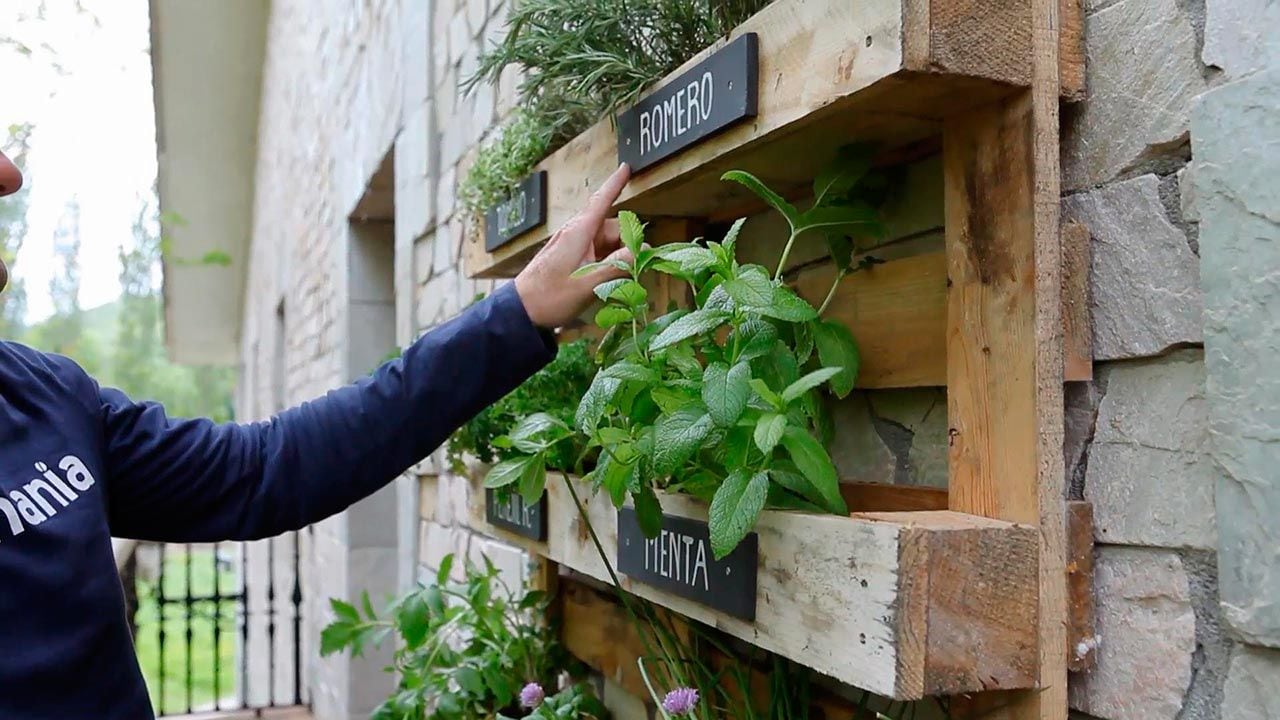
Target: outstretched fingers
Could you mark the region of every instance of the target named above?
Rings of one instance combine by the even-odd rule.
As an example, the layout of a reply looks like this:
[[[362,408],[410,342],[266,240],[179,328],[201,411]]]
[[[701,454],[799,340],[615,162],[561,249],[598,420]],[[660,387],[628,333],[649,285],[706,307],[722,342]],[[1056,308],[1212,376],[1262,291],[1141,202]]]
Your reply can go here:
[[[610,213],[614,204],[630,178],[630,167],[624,163],[618,167],[592,195],[583,211],[582,216],[588,227],[599,227]]]

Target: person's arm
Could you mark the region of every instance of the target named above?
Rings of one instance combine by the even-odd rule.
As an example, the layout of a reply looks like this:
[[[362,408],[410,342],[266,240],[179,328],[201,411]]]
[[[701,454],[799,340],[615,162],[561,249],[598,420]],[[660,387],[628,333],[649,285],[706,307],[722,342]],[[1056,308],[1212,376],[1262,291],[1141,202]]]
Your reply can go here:
[[[541,328],[559,327],[588,309],[596,284],[625,274],[609,266],[578,278],[572,273],[584,264],[609,257],[626,261],[629,251],[619,247],[618,223],[605,217],[630,176],[625,164],[592,196],[584,210],[560,228],[514,280],[455,319],[420,338],[399,358],[384,365],[371,376],[260,423],[217,425],[207,420],[171,420],[157,403],[134,403],[118,391],[95,389],[95,406],[101,417],[112,535],[134,539],[185,542],[262,538],[301,527],[335,514],[380,488],[440,445],[457,427],[520,384],[554,357],[554,343]]]
[[[206,420],[173,420],[155,403],[134,403],[116,390],[100,390],[112,533],[116,536],[177,542],[261,538],[296,529],[330,516],[377,490],[439,446],[459,426],[484,407],[506,394],[554,357],[554,342],[530,321],[512,283],[507,285],[448,323],[424,335],[399,358],[384,365],[371,376],[259,423],[218,425]]]

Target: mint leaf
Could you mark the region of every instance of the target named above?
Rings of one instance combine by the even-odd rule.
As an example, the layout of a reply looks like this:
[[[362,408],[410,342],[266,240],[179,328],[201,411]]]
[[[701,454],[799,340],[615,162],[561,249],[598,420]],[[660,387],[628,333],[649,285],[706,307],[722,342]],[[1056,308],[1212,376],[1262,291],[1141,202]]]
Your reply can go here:
[[[702,398],[712,419],[721,427],[727,427],[736,422],[745,409],[751,393],[749,382],[750,378],[750,367],[744,362],[740,362],[731,368],[722,363],[712,363],[708,365],[703,375]]]
[[[689,338],[703,334],[715,329],[728,320],[731,315],[727,312],[716,310],[700,309],[683,316],[672,323],[655,338],[650,346],[650,350],[659,350]]]
[[[608,452],[603,452],[600,457],[595,473],[601,485],[608,493],[615,507],[621,507],[625,499],[628,486],[628,480],[635,468],[633,464],[622,463],[617,460]]]
[[[792,228],[796,226],[799,215],[797,209],[751,174],[740,170],[733,170],[723,174],[721,180],[732,181],[742,185],[752,192],[784,216]]]
[[[625,272],[630,273],[633,269],[631,265],[617,258],[612,258],[602,261],[590,263],[579,268],[570,275],[571,278],[580,278],[605,268],[612,267]]]
[[[632,311],[626,308],[615,305],[606,305],[597,312],[594,319],[595,324],[603,329],[607,329],[630,321],[633,317]]]
[[[747,218],[740,218],[735,221],[727,232],[723,240],[722,245],[726,255],[729,259],[735,257],[736,251],[736,241]]]
[[[783,391],[782,398],[785,403],[789,403],[795,400],[808,391],[822,384],[841,372],[841,368],[835,367],[825,367],[809,373],[795,381]]]
[[[757,447],[768,457],[779,442],[787,425],[787,419],[785,415],[774,413],[767,413],[760,418],[755,427],[753,436]]]
[[[619,278],[604,282],[596,286],[593,291],[598,298],[602,301],[608,300],[611,293],[620,286],[628,282],[635,282],[629,278]]]
[[[651,368],[629,361],[621,361],[602,370],[601,374],[608,378],[614,378],[652,383],[658,379],[657,372]]]
[[[740,306],[749,309],[761,309],[767,307],[773,302],[774,294],[774,284],[765,273],[755,267],[745,271],[735,278],[725,282],[723,286],[728,295]]]
[[[692,405],[681,408],[672,414],[660,416],[655,424],[654,448],[652,457],[653,471],[656,475],[665,476],[675,471],[697,451],[712,429],[712,420],[705,408],[699,405]]]
[[[623,245],[631,251],[633,257],[637,257],[644,242],[644,231],[645,225],[641,223],[638,217],[634,212],[623,210],[618,213],[619,231]]]
[[[575,424],[582,433],[589,435],[594,431],[607,409],[610,402],[622,384],[621,379],[608,377],[601,372],[593,380],[591,385],[581,399],[575,415]]]
[[[789,322],[805,322],[817,318],[817,312],[809,303],[784,286],[774,286],[773,294],[769,304],[755,309],[760,313],[769,317]]]
[[[537,460],[539,456],[531,455],[505,460],[492,467],[489,471],[484,481],[484,487],[494,489],[505,487],[519,481],[525,473]]]
[[[650,485],[645,484],[637,491],[632,493],[633,504],[636,512],[638,523],[644,536],[650,539],[657,537],[661,530],[663,516],[661,506],[653,489]]]
[[[851,144],[840,148],[835,158],[825,166],[816,176],[813,183],[814,205],[820,205],[827,201],[841,199],[848,195],[849,191],[871,170],[872,150],[868,144]]]
[[[710,538],[714,556],[718,561],[727,556],[751,530],[764,506],[767,498],[769,485],[767,473],[761,472],[751,475],[745,470],[739,469],[730,474],[715,493],[709,510],[709,522]]]
[[[878,215],[875,209],[865,204],[855,205],[821,206],[812,208],[799,216],[793,230],[797,234],[808,230],[822,229],[830,231],[849,233],[861,231],[869,234],[878,235],[882,232]]]
[[[740,338],[739,360],[750,360],[764,355],[772,351],[778,336],[777,328],[773,324],[756,317],[750,317],[739,325],[736,331]]]
[[[749,386],[763,399],[773,407],[781,410],[784,404],[780,396],[769,387],[764,380],[758,378],[754,378],[749,381]]]
[[[526,505],[533,505],[540,499],[544,491],[546,474],[546,462],[544,453],[533,457],[533,461],[526,466],[519,479],[519,492]]]
[[[837,397],[844,398],[851,392],[854,386],[860,363],[860,356],[856,342],[847,327],[835,321],[823,320],[812,325],[814,340],[821,363],[825,366],[841,368],[841,372],[831,379],[831,389]]]
[[[823,506],[831,512],[838,514],[847,514],[847,508],[839,490],[839,482],[836,470],[827,452],[816,439],[800,428],[786,427],[781,442],[791,457],[801,475],[814,487],[822,501]]]
[[[648,295],[646,289],[638,282],[632,279],[623,279],[621,283],[610,290],[607,299],[616,301],[631,308],[637,308],[646,305]]]
[[[660,257],[668,261],[676,263],[680,266],[681,270],[692,275],[704,270],[714,267],[718,264],[718,259],[712,251],[704,247],[688,244],[682,244],[678,247],[663,246],[659,249]]]

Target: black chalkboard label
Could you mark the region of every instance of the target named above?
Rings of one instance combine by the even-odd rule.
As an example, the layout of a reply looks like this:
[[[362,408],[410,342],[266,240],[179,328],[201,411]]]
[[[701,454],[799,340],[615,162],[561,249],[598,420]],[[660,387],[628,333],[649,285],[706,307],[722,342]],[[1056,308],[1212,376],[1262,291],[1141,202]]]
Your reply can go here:
[[[623,507],[618,513],[618,569],[631,578],[749,621],[754,621],[756,608],[758,549],[758,536],[752,532],[722,561],[714,561],[707,522],[663,514],[661,533],[651,541],[643,535],[632,507]]]
[[[539,171],[525,178],[513,192],[511,198],[489,210],[486,214],[485,247],[487,252],[492,252],[506,244],[516,237],[546,222],[547,187],[545,171]]]
[[[489,523],[519,535],[538,541],[545,541],[547,536],[547,499],[544,493],[539,502],[528,506],[518,492],[511,492],[505,500],[498,498],[495,490],[490,488],[485,490],[486,518]]]
[[[742,120],[756,115],[758,86],[758,39],[753,32],[736,39],[646,98],[617,116],[618,148],[619,161],[628,163],[634,173],[642,170],[702,141]]]

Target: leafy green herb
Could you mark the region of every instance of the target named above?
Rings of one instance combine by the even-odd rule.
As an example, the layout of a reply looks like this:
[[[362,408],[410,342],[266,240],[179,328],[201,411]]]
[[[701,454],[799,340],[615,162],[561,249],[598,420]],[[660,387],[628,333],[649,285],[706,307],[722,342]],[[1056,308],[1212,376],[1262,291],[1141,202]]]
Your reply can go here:
[[[342,600],[331,600],[335,620],[321,633],[321,651],[324,656],[347,650],[358,656],[370,645],[380,644],[393,633],[400,638],[391,671],[398,676],[397,688],[371,716],[379,720],[489,720],[494,717],[571,718],[598,720],[609,716],[587,685],[575,684],[548,698],[529,715],[523,715],[518,703],[520,689],[530,682],[554,689],[561,670],[581,672],[558,641],[557,629],[543,620],[551,601],[544,592],[524,588],[508,589],[486,557],[484,567],[467,567],[462,583],[449,582],[454,556],[447,556],[433,585],[417,588],[378,616],[366,594],[362,601],[363,613]]]
[[[824,388],[841,397],[851,392],[858,368],[858,350],[849,331],[834,321],[821,319],[819,311],[781,282],[787,255],[799,235],[809,230],[843,234],[879,225],[874,212],[856,197],[856,186],[871,165],[866,150],[844,150],[820,176],[819,205],[801,212],[749,174],[733,170],[724,177],[747,187],[788,219],[792,231],[775,271],[739,263],[734,255],[741,222],[735,223],[722,242],[680,243],[642,250],[644,226],[632,212],[619,213],[620,233],[636,259],[621,266],[628,276],[596,288],[603,303],[595,322],[609,331],[598,358],[603,367],[581,397],[574,415],[574,447],[579,459],[597,454],[600,464],[586,477],[619,507],[630,497],[647,536],[659,532],[662,512],[653,489],[668,488],[711,500],[710,527],[714,555],[720,559],[741,541],[766,506],[847,513],[835,467],[821,439],[829,436],[828,418],[816,393]],[[541,459],[569,438],[568,427],[527,420],[539,433],[522,444],[514,431],[509,442],[525,454],[494,467],[485,484],[499,488],[518,483],[526,497],[536,499],[545,481]],[[655,316],[642,282],[652,274],[666,274],[690,284],[696,307]]]

